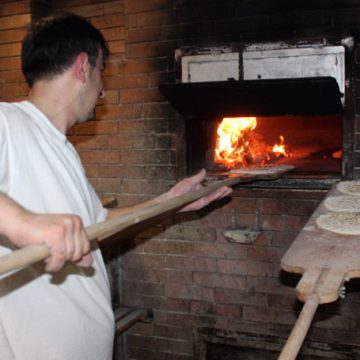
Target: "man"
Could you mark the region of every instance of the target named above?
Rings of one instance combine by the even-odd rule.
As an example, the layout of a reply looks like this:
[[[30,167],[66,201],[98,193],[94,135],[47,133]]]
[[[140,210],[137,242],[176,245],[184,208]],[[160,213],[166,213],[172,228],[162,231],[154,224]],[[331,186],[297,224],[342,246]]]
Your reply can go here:
[[[23,72],[30,87],[28,99],[19,103],[0,103],[0,235],[0,255],[5,255],[15,248],[42,243],[49,247],[50,255],[44,264],[37,264],[0,279],[0,358],[5,360],[110,360],[112,356],[114,325],[108,282],[104,264],[99,249],[93,246],[91,251],[84,227],[103,221],[107,218],[120,215],[135,208],[104,210],[94,190],[87,180],[77,153],[64,134],[74,125],[86,121],[91,117],[98,98],[103,96],[102,72],[108,53],[108,46],[101,33],[84,18],[69,13],[59,17],[43,20],[29,30],[23,42],[22,57]],[[170,199],[199,187],[206,173],[202,171],[195,176],[182,180],[167,192],[157,197],[156,201]],[[226,187],[185,207],[181,211],[196,210],[219,198],[229,194],[232,190]]]

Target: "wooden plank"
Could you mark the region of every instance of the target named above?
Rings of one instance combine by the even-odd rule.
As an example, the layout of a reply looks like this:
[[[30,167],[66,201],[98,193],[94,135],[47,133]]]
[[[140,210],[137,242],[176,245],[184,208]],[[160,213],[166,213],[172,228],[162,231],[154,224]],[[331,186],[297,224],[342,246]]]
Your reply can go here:
[[[327,197],[343,195],[337,188],[338,184],[335,184],[318,207],[281,260],[281,268],[286,271],[303,274],[296,288],[296,297],[305,303],[297,321],[278,359],[283,360],[295,359],[310,326],[314,315],[319,304],[329,303],[337,300],[345,281],[352,278],[360,277],[360,237],[356,235],[345,235],[322,229],[317,225],[316,221],[320,216],[331,212],[324,204]]]
[[[249,183],[257,180],[272,179],[276,178],[293,169],[292,166],[284,166],[278,171],[274,171],[270,174],[251,174],[235,175],[229,176],[225,179],[213,182],[197,190],[186,193],[165,201],[144,205],[140,205],[130,213],[90,226],[86,229],[88,237],[91,241],[101,241],[119,232],[144,221],[179,209],[184,206],[209,194],[224,186],[231,186],[242,183]],[[35,245],[22,248],[0,258],[0,275],[28,266],[46,258],[50,255],[50,251],[46,245]]]

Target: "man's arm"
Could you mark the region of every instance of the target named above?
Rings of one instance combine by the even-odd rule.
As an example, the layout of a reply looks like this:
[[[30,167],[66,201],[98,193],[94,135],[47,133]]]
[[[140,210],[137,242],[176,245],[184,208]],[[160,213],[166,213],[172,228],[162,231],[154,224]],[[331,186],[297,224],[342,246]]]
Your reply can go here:
[[[192,191],[199,190],[202,186],[201,184],[204,179],[206,174],[205,170],[202,170],[193,176],[184,179],[180,181],[176,184],[168,191],[164,193],[153,199],[147,201],[140,204],[124,208],[120,208],[108,209],[108,218],[111,218],[124,215],[131,212],[140,207],[150,206],[153,204],[157,204],[164,201],[169,200]],[[183,212],[198,210],[206,206],[212,202],[219,199],[229,195],[233,190],[225,185],[212,193],[197,200],[185,206],[178,211]]]
[[[30,245],[43,244],[49,247],[50,251],[50,255],[45,261],[47,271],[54,272],[60,270],[66,261],[70,261],[82,266],[90,266],[92,263],[92,258],[90,254],[90,245],[81,219],[78,215],[64,214],[36,214],[28,211],[4,193],[0,193],[0,233],[6,236],[11,243],[20,248]]]

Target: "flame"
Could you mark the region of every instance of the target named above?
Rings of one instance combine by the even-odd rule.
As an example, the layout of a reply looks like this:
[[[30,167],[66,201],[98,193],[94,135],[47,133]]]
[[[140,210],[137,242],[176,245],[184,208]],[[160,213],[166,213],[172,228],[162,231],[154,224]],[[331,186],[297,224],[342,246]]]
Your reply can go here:
[[[223,119],[217,130],[217,136],[215,154],[215,162],[230,168],[237,167],[244,167],[253,164],[262,165],[277,157],[284,156],[289,156],[289,152],[286,148],[284,137],[280,135],[280,144],[275,144],[272,148],[263,140],[263,136],[253,131],[257,125],[256,117],[235,117],[233,118],[223,118]]]
[[[275,144],[272,149],[272,151],[275,155],[277,157],[283,156],[285,157],[289,157],[290,155],[290,154],[286,147],[284,137],[281,135],[279,136],[280,140],[280,144]]]

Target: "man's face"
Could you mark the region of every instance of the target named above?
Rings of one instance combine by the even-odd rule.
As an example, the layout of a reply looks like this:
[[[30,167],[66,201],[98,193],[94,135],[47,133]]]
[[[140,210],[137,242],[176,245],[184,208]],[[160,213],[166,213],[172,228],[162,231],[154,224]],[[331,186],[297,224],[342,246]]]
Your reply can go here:
[[[78,122],[84,122],[93,118],[95,114],[95,107],[97,103],[98,99],[104,97],[104,91],[102,78],[102,74],[105,66],[104,65],[102,53],[103,52],[99,51],[99,55],[96,62],[96,66],[93,68],[89,67],[89,77],[87,82],[83,93],[81,99],[82,114],[79,118]]]

